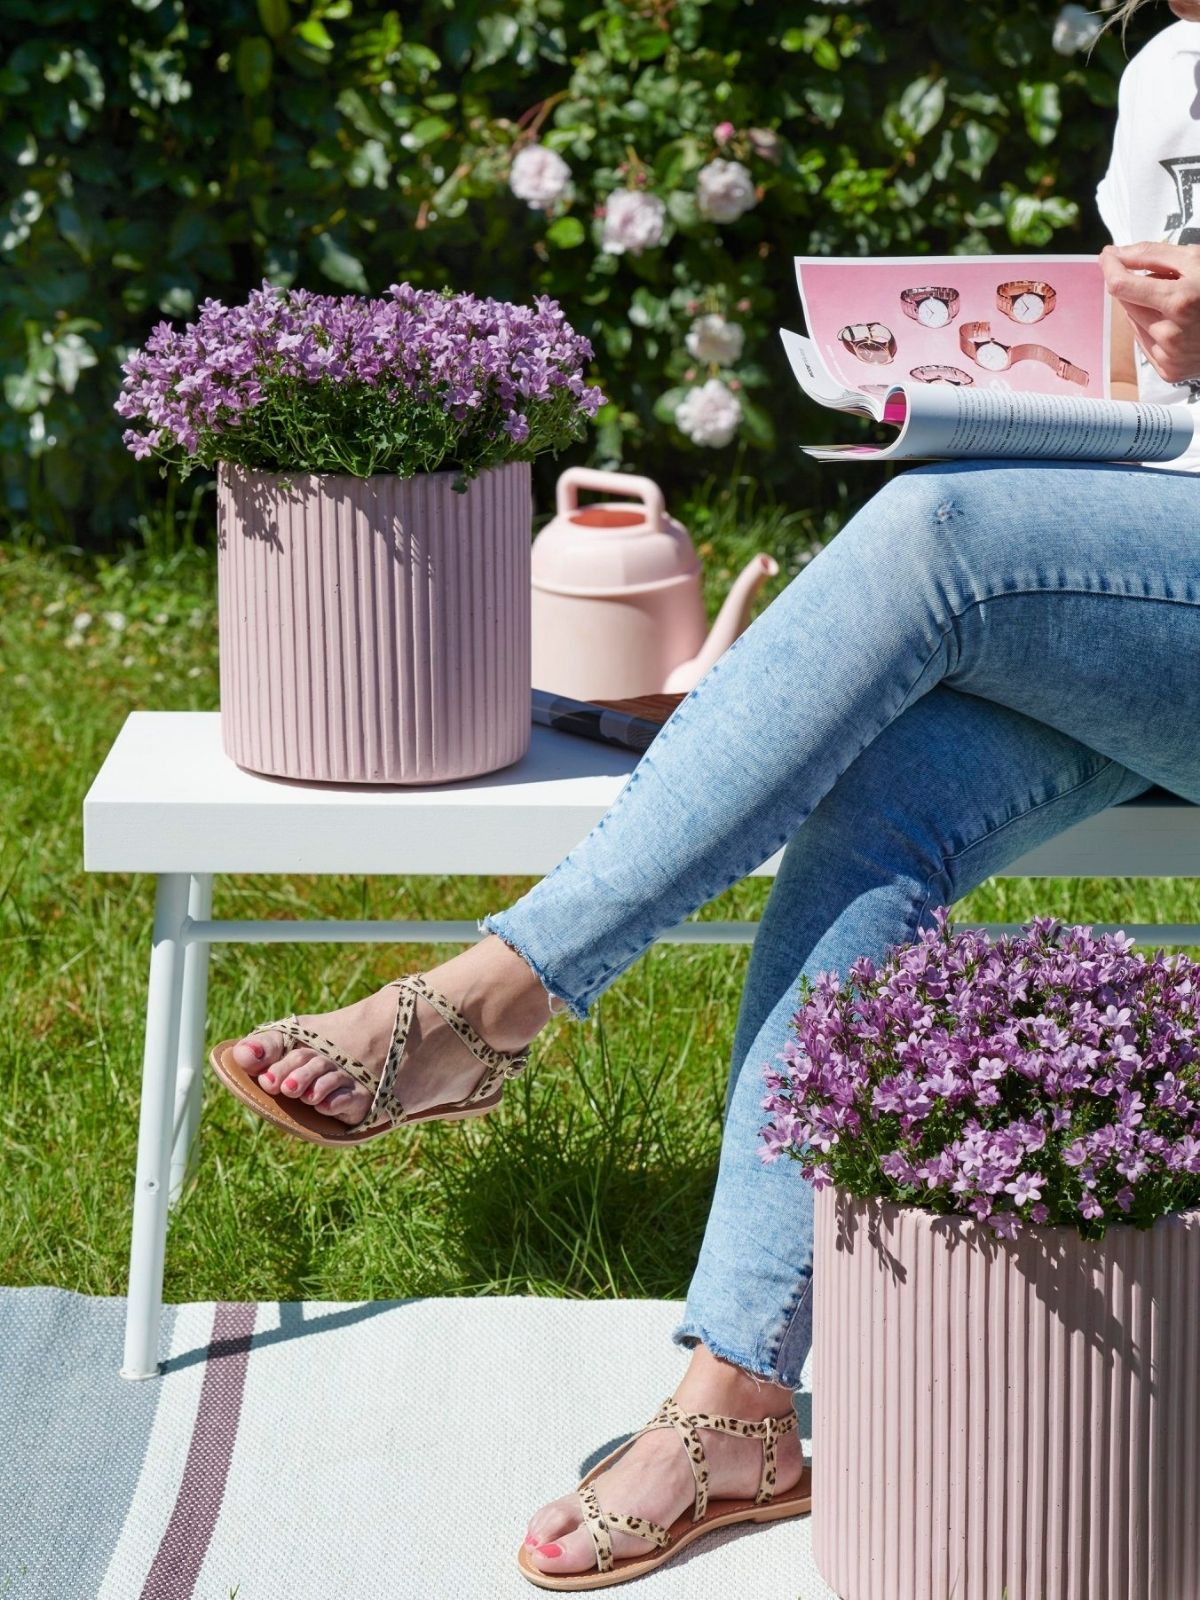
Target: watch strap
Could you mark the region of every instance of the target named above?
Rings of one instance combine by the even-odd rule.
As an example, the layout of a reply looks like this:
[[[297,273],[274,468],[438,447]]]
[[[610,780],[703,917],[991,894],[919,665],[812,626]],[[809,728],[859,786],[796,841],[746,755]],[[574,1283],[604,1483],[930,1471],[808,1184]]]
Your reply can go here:
[[[1083,369],[1071,363],[1048,347],[1041,344],[1032,343],[1015,345],[1010,348],[1010,365],[1023,360],[1035,360],[1053,369],[1058,377],[1085,387],[1089,381],[1089,374]]]

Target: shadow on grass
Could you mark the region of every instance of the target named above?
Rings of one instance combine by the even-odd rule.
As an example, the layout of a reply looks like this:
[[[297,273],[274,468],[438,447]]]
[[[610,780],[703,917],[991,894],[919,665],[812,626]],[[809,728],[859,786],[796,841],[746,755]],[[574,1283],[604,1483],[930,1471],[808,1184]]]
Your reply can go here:
[[[567,1093],[559,1073],[522,1084],[510,1114],[495,1122],[486,1137],[459,1147],[455,1161],[438,1161],[435,1178],[446,1227],[447,1247],[463,1286],[487,1285],[492,1292],[682,1298],[700,1245],[716,1176],[721,1132],[715,1111],[678,1081],[678,1041],[657,1067],[627,1055],[614,1067],[601,1026],[596,1026],[594,1046],[577,1046],[568,1064],[576,1086]],[[680,1102],[684,1096],[696,1102],[690,1116]]]

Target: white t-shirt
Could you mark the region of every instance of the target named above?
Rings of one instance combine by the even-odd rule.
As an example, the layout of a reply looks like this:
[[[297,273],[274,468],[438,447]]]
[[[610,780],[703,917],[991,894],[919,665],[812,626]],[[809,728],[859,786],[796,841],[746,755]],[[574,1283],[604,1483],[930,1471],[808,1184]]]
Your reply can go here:
[[[1097,201],[1101,217],[1117,245],[1155,240],[1179,244],[1200,243],[1200,23],[1177,21],[1155,36],[1128,65],[1121,78],[1117,126],[1109,168],[1097,189]],[[1135,347],[1139,393],[1144,400],[1167,404],[1200,404],[1200,381],[1172,384],[1160,378],[1139,347]],[[1200,471],[1200,439],[1184,457],[1165,464],[1169,469]]]

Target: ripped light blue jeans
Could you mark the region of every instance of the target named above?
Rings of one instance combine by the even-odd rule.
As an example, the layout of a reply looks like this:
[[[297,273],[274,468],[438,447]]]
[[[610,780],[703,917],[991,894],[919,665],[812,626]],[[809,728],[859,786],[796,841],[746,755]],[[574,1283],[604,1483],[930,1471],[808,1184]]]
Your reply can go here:
[[[801,975],[836,969],[912,937],[937,904],[950,904],[1009,861],[1087,816],[1158,784],[1200,804],[1200,479],[1152,469],[998,462],[924,468],[901,475],[872,500],[761,615],[679,706],[598,826],[534,890],[482,924],[516,949],[577,1017],[662,933],[787,845],[753,948],[736,1026],[719,1178],[677,1342],[703,1345],[751,1372],[794,1388],[810,1345],[813,1195],[792,1161],[763,1166],[758,1155],[762,1066],[784,1045]]]

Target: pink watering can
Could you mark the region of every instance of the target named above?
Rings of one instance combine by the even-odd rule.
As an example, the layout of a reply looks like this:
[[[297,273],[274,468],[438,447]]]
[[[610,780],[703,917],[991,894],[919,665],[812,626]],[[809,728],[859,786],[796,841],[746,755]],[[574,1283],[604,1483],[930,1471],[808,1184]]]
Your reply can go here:
[[[702,596],[700,563],[686,529],[667,514],[661,489],[647,477],[571,467],[557,481],[557,514],[534,541],[532,553],[532,686],[579,699],[613,699],[690,690],[747,625],[752,600],[763,583],[779,571],[776,561],[765,553],[755,556],[738,576],[709,631]],[[619,497],[581,508],[577,500],[581,489],[610,493]]]

